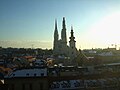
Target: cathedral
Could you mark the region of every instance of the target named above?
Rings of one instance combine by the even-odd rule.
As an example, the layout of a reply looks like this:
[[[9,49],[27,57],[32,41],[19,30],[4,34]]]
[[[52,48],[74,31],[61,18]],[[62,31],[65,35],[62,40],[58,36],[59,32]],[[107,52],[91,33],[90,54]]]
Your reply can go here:
[[[69,59],[75,59],[73,58],[77,57],[78,53],[78,51],[76,47],[76,43],[73,30],[73,27],[71,27],[71,33],[70,31],[71,35],[69,38],[70,40],[69,41],[69,45],[67,45],[67,39],[66,30],[65,17],[63,17],[62,26],[61,35],[61,39],[59,39],[59,37],[57,25],[57,21],[55,21],[55,27],[54,34],[53,51],[54,55],[63,55],[69,57],[71,58]]]

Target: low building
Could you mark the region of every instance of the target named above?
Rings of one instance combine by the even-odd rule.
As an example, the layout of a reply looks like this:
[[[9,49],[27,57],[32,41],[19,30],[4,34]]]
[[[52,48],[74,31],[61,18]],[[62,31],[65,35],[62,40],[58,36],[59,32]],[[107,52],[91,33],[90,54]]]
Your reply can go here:
[[[62,66],[60,67],[53,67],[49,68],[45,67],[29,68],[16,70],[6,76],[5,75],[4,81],[4,85],[6,85],[7,89],[5,90],[70,90],[68,89],[77,90],[103,90],[108,89],[106,90],[111,90],[115,89],[116,90],[120,90],[120,71],[112,72],[113,71],[100,72],[96,72],[99,70],[103,68],[104,70],[104,66],[97,67],[97,65],[94,69],[94,71],[95,72],[91,73],[91,69],[89,69],[86,67],[82,67],[66,66]],[[112,65],[106,65],[111,67],[109,68],[111,68],[115,67]],[[119,69],[120,67],[117,64],[117,66]],[[4,90],[2,89],[0,89],[0,90]],[[114,66],[116,67],[116,65]]]
[[[5,77],[4,81],[6,85],[7,84],[8,86],[8,90],[48,90],[49,86],[48,81],[46,77],[47,77],[47,69],[45,68],[36,68],[34,69],[27,69],[17,70],[6,76]]]

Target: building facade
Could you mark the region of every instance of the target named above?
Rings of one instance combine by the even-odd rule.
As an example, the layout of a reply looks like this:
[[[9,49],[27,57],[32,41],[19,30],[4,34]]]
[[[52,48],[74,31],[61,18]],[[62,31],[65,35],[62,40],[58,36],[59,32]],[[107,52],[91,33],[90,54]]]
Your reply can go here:
[[[67,45],[67,40],[66,29],[67,31],[65,21],[65,17],[63,17],[62,25],[61,38],[60,40],[59,37],[57,26],[57,21],[55,21],[55,25],[54,38],[53,51],[54,55],[64,55],[71,58],[71,59],[75,59],[73,58],[77,57],[78,53],[78,51],[76,47],[76,43],[73,30],[73,27],[71,27],[71,36],[69,37],[70,41],[69,39],[69,45]]]
[[[4,77],[4,82],[7,86],[7,89],[5,90],[49,90],[49,83],[47,77],[48,77],[47,72],[47,68],[30,68],[26,69],[19,69],[12,72]]]

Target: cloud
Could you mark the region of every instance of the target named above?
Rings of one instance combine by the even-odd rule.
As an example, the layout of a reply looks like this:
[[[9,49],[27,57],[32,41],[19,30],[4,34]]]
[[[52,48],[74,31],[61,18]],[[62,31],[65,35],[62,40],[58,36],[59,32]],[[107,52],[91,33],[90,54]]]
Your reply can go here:
[[[26,40],[22,41],[10,40],[1,40],[0,42],[0,46],[5,47],[5,48],[8,47],[21,48],[33,48],[31,47],[36,48],[44,48],[42,49],[48,48],[48,49],[52,48],[52,42],[50,41],[46,41],[32,40],[28,40],[24,41]]]

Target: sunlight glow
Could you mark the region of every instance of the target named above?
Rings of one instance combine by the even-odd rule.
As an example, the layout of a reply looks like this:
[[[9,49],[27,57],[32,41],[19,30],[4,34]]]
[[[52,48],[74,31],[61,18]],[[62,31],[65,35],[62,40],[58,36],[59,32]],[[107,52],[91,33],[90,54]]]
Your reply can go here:
[[[86,33],[85,33],[81,40],[82,40],[86,41],[84,42],[83,43],[84,46],[85,42],[89,42],[91,43],[87,43],[90,45],[86,45],[91,48],[96,47],[101,47],[99,48],[103,47],[101,48],[106,47],[106,49],[109,45],[117,43],[118,44],[120,44],[120,12],[115,12],[113,13],[112,13],[106,16],[99,21],[92,25],[90,29],[89,27]]]

